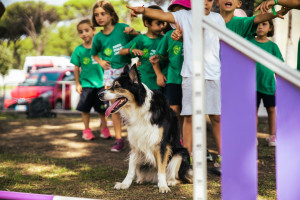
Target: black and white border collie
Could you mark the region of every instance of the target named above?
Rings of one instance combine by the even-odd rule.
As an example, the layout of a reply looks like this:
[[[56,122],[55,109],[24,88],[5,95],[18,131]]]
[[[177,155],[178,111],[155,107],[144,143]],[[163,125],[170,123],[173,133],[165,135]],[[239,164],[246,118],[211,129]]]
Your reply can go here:
[[[146,182],[157,183],[159,188],[159,192],[166,193],[170,191],[169,186],[174,186],[178,183],[192,183],[192,168],[190,164],[190,157],[188,151],[180,143],[180,129],[176,114],[170,107],[166,99],[162,93],[150,90],[147,86],[142,83],[136,65],[131,66],[130,70],[128,65],[124,67],[124,71],[113,83],[111,88],[99,94],[99,98],[104,101],[113,100],[117,99],[106,111],[107,117],[111,113],[119,112],[127,126],[128,138],[131,150],[129,156],[129,167],[127,175],[122,183],[116,183],[114,189],[128,189],[135,178],[138,184]]]

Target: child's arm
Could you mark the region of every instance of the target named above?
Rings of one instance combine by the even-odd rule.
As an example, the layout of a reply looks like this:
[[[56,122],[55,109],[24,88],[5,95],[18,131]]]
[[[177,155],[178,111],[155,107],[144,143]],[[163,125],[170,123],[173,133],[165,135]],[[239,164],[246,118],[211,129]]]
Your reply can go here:
[[[82,87],[80,83],[79,76],[80,72],[79,74],[79,66],[77,66],[75,65],[74,75],[76,84],[76,90],[80,95],[82,91]]]
[[[124,33],[129,34],[135,36],[139,35],[141,34],[133,29],[135,28],[129,27],[125,27]]]
[[[283,18],[284,15],[287,14],[290,9],[288,8],[282,7],[277,13],[277,15],[272,14],[274,13],[269,13],[261,14],[257,15],[254,19],[254,24],[258,24],[266,21],[271,20],[277,17]]]
[[[157,77],[157,85],[161,87],[165,87],[166,84],[164,83],[168,80],[167,79],[163,74],[161,71],[159,62],[160,60],[160,56],[158,55],[154,55],[149,59],[152,65],[154,70]]]
[[[94,55],[92,56],[95,61],[98,62],[99,65],[105,70],[107,70],[111,68],[110,62],[108,61],[103,60],[98,56],[100,55]]]
[[[143,7],[131,7],[127,5],[127,8],[131,9],[131,14],[133,17],[137,17],[138,14],[142,14],[147,17],[158,20],[171,23],[175,23],[175,19],[173,15],[169,12],[164,12],[163,10],[147,8]]]
[[[172,32],[171,37],[172,39],[176,41],[180,41],[183,42],[183,40],[182,36],[183,32],[181,28],[180,27],[176,21],[175,23],[176,29]]]
[[[141,56],[143,55],[143,51],[138,49],[132,49],[131,51],[131,48],[124,48],[119,51],[119,55],[127,55],[131,53],[135,55],[136,56]]]
[[[300,9],[300,0],[278,0],[278,4],[289,8],[293,8]],[[265,13],[275,5],[275,1],[273,0],[266,0],[268,1],[263,1],[255,10],[255,11],[260,10],[261,10],[262,13]]]

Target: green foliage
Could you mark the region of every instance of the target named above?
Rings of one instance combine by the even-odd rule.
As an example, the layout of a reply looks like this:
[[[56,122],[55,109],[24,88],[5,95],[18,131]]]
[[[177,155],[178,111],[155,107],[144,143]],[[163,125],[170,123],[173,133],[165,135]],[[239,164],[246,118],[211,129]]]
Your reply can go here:
[[[72,23],[71,25],[67,25],[63,26],[53,29],[49,36],[48,42],[44,51],[45,56],[46,55],[54,55],[58,56],[62,55],[71,56],[72,53],[76,46],[82,43],[82,41],[78,35],[76,28],[76,24]]]
[[[6,75],[9,69],[12,68],[13,62],[13,55],[11,51],[8,47],[1,45],[0,48],[0,74],[2,75]]]

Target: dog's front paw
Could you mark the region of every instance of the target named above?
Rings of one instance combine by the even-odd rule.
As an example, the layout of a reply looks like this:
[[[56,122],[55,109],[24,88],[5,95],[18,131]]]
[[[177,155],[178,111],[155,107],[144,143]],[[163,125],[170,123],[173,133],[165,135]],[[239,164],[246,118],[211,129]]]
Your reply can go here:
[[[141,179],[137,179],[136,182],[138,184],[143,184],[143,180]]]
[[[179,182],[175,179],[171,180],[170,180],[167,182],[168,186],[176,186],[178,183]]]
[[[130,185],[125,184],[123,183],[117,182],[114,187],[114,189],[120,190],[121,189],[128,189]]]
[[[162,193],[166,193],[171,192],[170,188],[167,186],[163,186],[159,187],[159,192]]]

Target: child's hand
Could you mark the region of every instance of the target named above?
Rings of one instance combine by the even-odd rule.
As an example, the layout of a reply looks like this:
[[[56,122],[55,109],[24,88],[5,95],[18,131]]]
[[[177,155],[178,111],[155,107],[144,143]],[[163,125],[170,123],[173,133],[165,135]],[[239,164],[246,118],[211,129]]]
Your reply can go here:
[[[165,87],[166,84],[164,83],[167,81],[166,77],[162,74],[161,74],[157,76],[157,85],[161,87]]]
[[[134,28],[130,27],[125,27],[124,33],[129,34],[134,31]]]
[[[76,86],[76,90],[80,95],[82,92],[82,88],[81,84],[77,84]]]
[[[105,70],[107,70],[111,68],[110,62],[109,61],[101,60],[99,63],[101,67]]]
[[[141,64],[141,62],[139,60],[137,63],[137,69]]]
[[[275,1],[273,0],[266,0],[268,1],[264,1],[254,10],[256,11],[260,10],[262,14],[267,13],[268,10],[275,5]]]
[[[280,9],[277,13],[277,16],[282,19],[284,19],[284,15],[286,15],[291,9],[286,7],[282,7],[281,10]]]
[[[175,22],[176,28],[173,32],[171,36],[172,39],[176,41],[180,40],[182,36],[183,31],[182,30],[180,26],[179,26],[177,22]]]
[[[133,49],[132,52],[135,56],[142,56],[144,54],[142,50],[137,49]]]
[[[149,60],[151,64],[155,64],[159,62],[160,60],[160,56],[158,55],[154,55],[150,57]]]
[[[133,17],[137,17],[139,13],[140,14],[144,14],[145,10],[145,7],[131,7],[127,5],[125,6],[129,9],[131,9],[131,16]]]

